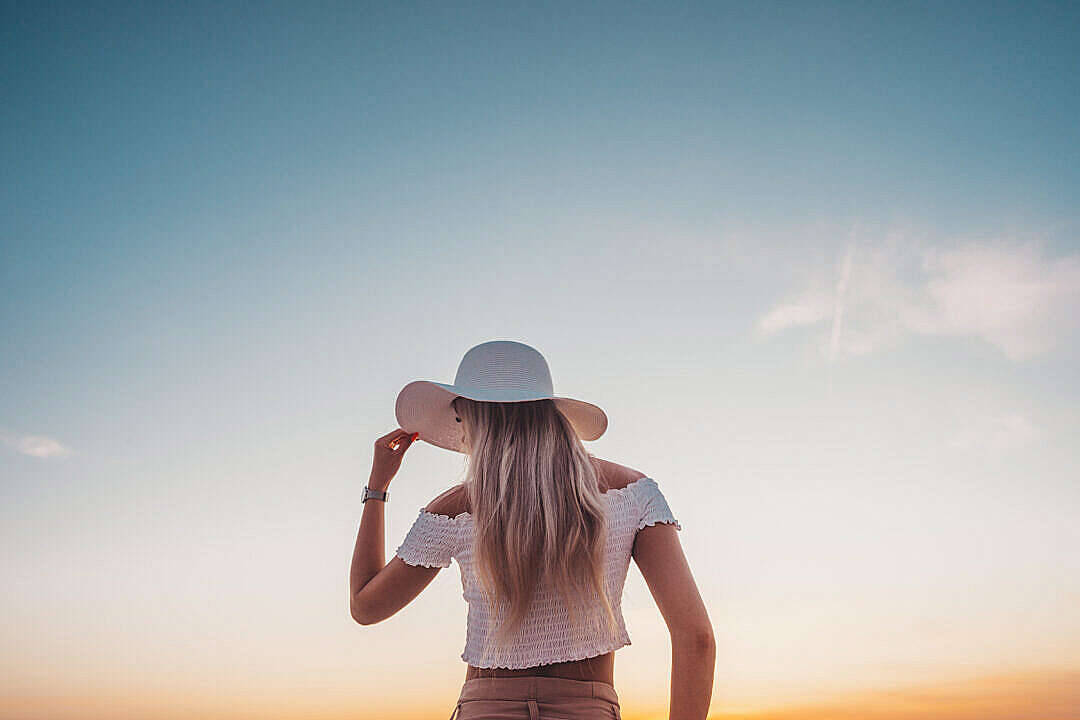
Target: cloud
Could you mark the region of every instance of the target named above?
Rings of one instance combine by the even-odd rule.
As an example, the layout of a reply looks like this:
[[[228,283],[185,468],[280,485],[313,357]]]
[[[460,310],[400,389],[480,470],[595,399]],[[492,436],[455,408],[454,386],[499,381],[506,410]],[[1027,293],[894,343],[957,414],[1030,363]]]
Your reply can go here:
[[[815,295],[805,295],[795,300],[778,305],[760,318],[758,322],[758,329],[760,333],[768,335],[794,327],[813,325],[829,317],[831,309],[830,298],[822,292]]]
[[[836,278],[818,277],[758,318],[757,334],[767,336],[798,327],[816,327],[832,321],[828,330],[822,329],[817,338],[823,353],[831,361],[843,355],[862,355],[888,347],[912,335],[977,338],[998,348],[1005,356],[1017,362],[1052,351],[1063,334],[1080,328],[1080,254],[1048,259],[1036,244],[997,243],[969,243],[948,249],[907,247],[894,243],[860,248],[858,261],[853,261],[854,245],[848,246]]]
[[[1046,261],[1032,244],[1013,248],[974,245],[947,253],[933,252],[927,254],[925,262],[930,278],[925,288],[935,312],[925,318],[926,325],[914,329],[936,334],[975,335],[995,344],[1012,359],[1021,360],[1047,352],[1054,346],[1059,330],[1068,325],[1075,326],[1080,308],[1080,256],[1076,255]]]
[[[0,434],[0,439],[5,445],[22,454],[41,459],[60,457],[68,455],[71,451],[57,440],[46,436],[4,434]]]
[[[853,242],[848,248],[841,265],[839,280],[837,284],[836,299],[834,308],[832,330],[830,342],[829,360],[831,364],[835,359],[841,335],[845,296],[853,261],[855,247]]]

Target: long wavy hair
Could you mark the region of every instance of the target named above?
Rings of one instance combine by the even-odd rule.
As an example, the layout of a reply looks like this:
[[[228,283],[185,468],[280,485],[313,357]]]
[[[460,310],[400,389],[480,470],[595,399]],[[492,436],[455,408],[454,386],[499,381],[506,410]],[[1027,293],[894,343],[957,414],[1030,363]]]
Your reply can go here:
[[[604,502],[593,461],[568,420],[551,399],[501,403],[476,401],[458,396],[452,403],[463,426],[468,462],[464,484],[474,522],[473,557],[482,588],[498,619],[494,645],[501,648],[520,629],[538,585],[553,586],[560,592],[572,622],[614,638],[618,624],[604,586],[604,555],[608,529]],[[490,626],[485,644],[491,648]]]

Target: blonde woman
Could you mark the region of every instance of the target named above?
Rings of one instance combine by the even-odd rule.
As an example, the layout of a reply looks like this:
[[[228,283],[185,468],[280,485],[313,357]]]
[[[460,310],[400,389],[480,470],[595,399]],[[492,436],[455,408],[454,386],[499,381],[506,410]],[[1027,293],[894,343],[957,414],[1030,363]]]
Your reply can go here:
[[[397,398],[396,413],[401,427],[377,440],[350,572],[350,611],[356,622],[368,626],[392,616],[417,596],[452,559],[458,562],[468,608],[466,642],[461,658],[468,664],[464,683],[450,717],[459,720],[569,720],[622,717],[613,679],[615,650],[631,643],[621,612],[621,597],[631,557],[636,562],[670,631],[672,652],[670,719],[704,720],[710,703],[716,648],[710,621],[676,534],[681,528],[653,477],[590,455],[581,441],[598,439],[608,424],[601,408],[579,400],[554,396],[547,360],[531,346],[511,341],[490,341],[467,351],[453,384],[420,380],[407,384]],[[421,510],[389,564],[384,562],[384,509],[388,487],[409,447],[417,439],[467,455],[466,479],[437,496]]]

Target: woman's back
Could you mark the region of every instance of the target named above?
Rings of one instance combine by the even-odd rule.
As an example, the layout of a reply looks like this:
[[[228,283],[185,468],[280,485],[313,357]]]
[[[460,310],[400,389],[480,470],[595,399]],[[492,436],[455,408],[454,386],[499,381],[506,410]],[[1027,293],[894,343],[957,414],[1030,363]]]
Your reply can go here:
[[[464,597],[469,604],[467,642],[462,658],[470,664],[465,678],[543,675],[612,683],[614,650],[631,643],[621,612],[621,597],[630,560],[643,530],[663,523],[681,529],[654,480],[633,469],[591,457],[606,506],[608,529],[603,570],[605,591],[618,621],[614,636],[573,622],[555,587],[539,584],[520,632],[510,646],[497,649],[485,641],[504,618],[493,612],[476,577],[471,541],[471,516],[463,486],[458,485],[439,496],[423,510],[396,554],[411,564],[448,566],[451,557],[459,563]]]

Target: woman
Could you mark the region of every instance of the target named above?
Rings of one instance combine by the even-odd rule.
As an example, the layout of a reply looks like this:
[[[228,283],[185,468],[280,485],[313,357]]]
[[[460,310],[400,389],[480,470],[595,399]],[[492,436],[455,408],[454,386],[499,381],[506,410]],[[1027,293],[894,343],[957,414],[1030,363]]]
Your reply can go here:
[[[630,558],[635,560],[670,631],[672,646],[670,718],[705,719],[711,697],[715,647],[711,624],[676,534],[681,528],[654,479],[626,467],[591,456],[581,442],[598,438],[608,426],[604,412],[593,404],[554,395],[547,361],[531,346],[509,341],[493,341],[470,348],[460,364],[454,384],[414,381],[401,390],[395,407],[401,427],[377,440],[350,575],[350,609],[354,620],[366,626],[387,619],[416,597],[452,559],[458,560],[468,612],[467,639],[462,658],[468,663],[466,678],[451,718],[524,720],[621,718],[621,711],[613,680],[614,651],[631,643],[621,613],[621,598]],[[388,485],[415,439],[467,454],[466,480],[435,497],[419,514],[391,561],[384,565],[383,509]]]

